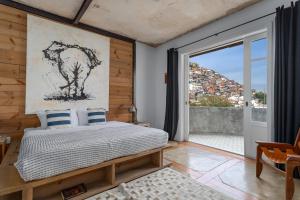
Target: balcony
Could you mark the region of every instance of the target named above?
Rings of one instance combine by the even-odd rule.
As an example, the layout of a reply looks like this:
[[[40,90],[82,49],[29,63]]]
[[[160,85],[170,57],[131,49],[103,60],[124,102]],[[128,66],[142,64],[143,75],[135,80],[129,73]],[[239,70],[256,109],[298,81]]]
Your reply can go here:
[[[244,147],[243,124],[243,107],[214,107],[194,106],[190,106],[189,113],[189,126],[190,132],[189,137],[189,141],[200,144],[220,149],[242,155],[244,155]],[[252,108],[252,119],[256,121],[266,121],[266,108]]]

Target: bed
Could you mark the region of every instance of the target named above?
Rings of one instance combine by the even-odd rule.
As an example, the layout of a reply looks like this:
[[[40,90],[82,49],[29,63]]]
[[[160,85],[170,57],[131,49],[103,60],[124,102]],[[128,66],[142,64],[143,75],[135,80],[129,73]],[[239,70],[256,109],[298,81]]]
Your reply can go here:
[[[47,130],[35,129],[26,129],[21,143],[19,155],[15,166],[24,181],[28,181],[45,178],[74,170],[98,164],[105,161],[120,157],[139,153],[140,152],[165,146],[168,141],[168,134],[160,129],[148,128],[126,123],[113,121],[94,126],[80,126],[72,128]]]

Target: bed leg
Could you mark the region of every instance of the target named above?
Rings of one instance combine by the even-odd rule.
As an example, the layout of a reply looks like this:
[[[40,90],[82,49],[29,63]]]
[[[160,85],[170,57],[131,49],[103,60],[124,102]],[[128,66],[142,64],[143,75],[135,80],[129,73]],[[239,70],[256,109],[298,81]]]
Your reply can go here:
[[[115,185],[115,164],[112,164],[107,170],[107,179],[109,183],[113,185],[114,183]]]
[[[162,169],[163,165],[163,151],[161,148],[160,153],[159,159],[160,159],[159,163],[159,167],[161,167]]]
[[[22,200],[32,200],[33,198],[33,188],[31,187],[25,187],[22,192]]]
[[[163,164],[163,154],[161,149],[160,151],[152,155],[152,161],[155,166],[162,168]]]

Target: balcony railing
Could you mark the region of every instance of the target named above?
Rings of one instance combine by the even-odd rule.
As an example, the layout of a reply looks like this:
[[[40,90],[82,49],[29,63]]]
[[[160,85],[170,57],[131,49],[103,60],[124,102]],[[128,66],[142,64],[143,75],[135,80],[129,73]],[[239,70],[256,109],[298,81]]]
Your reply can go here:
[[[190,133],[199,134],[221,134],[234,135],[243,136],[243,120],[244,116],[242,107],[212,107],[194,106],[190,106],[189,113],[189,123]],[[266,117],[267,109],[265,108],[252,108],[252,121],[266,121]]]

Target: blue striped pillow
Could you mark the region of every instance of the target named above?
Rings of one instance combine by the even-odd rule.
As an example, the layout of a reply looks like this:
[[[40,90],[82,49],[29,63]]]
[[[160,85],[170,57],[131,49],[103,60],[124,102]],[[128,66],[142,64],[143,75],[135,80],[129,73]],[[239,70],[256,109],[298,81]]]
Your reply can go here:
[[[53,111],[46,111],[47,124],[48,128],[52,129],[63,128],[67,128],[72,127],[71,122],[71,111],[69,110],[55,110]]]
[[[102,124],[105,122],[106,122],[106,111],[103,109],[87,109],[88,123],[89,125],[93,125]]]

